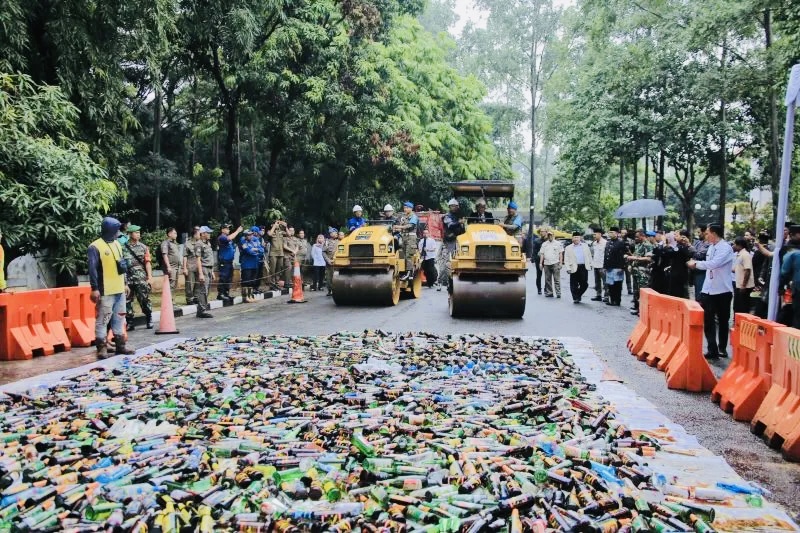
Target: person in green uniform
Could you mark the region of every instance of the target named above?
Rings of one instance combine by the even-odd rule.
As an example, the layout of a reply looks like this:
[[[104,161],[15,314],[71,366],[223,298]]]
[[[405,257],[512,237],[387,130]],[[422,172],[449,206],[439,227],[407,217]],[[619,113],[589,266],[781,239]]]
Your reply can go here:
[[[271,240],[271,244],[269,252],[269,278],[270,283],[274,288],[278,288],[278,281],[283,278],[284,274],[283,270],[284,258],[284,246],[287,235],[287,224],[279,217],[272,225],[268,233]]]
[[[198,274],[196,257],[194,255],[195,243],[200,240],[199,231],[201,227],[197,226],[193,228],[193,232],[191,236],[184,244],[184,251],[182,263],[185,280],[185,293],[187,306],[197,303],[194,299],[194,288]]]
[[[631,266],[631,273],[633,281],[633,295],[634,299],[630,314],[639,315],[639,307],[640,289],[649,287],[650,283],[650,264],[652,260],[653,250],[653,246],[649,243],[644,230],[640,229],[635,234],[633,254],[624,256],[626,260]]]
[[[212,318],[212,315],[208,312],[210,308],[208,301],[209,290],[211,282],[215,279],[213,268],[214,266],[214,253],[210,243],[211,228],[203,225],[200,229],[200,240],[196,241],[194,253],[196,257],[198,274],[194,297],[197,302],[197,318]]]
[[[127,278],[129,290],[126,301],[127,321],[129,331],[136,329],[133,321],[135,316],[133,306],[134,298],[137,300],[146,318],[146,329],[153,329],[152,309],[150,297],[152,282],[152,270],[150,248],[141,241],[140,227],[131,223],[127,228],[128,240],[123,246],[123,256],[127,264]]]
[[[419,223],[419,219],[413,211],[414,204],[407,200],[403,205],[403,212],[393,230],[398,231],[402,234],[402,248],[405,261],[405,271],[401,279],[405,280],[410,279],[413,269],[413,259],[418,247],[417,233],[417,227]]]

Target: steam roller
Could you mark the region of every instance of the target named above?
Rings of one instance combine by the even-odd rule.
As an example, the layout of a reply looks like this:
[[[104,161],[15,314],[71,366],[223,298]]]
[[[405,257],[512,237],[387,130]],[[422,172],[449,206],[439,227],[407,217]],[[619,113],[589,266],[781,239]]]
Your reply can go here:
[[[526,282],[527,262],[517,238],[506,233],[502,226],[484,223],[467,224],[464,234],[458,236],[455,252],[450,264],[449,297],[449,309],[451,317],[499,317],[520,318],[524,315],[526,303]],[[454,182],[451,186],[455,195],[489,197],[513,196],[514,183],[489,181]]]
[[[336,305],[390,306],[397,305],[401,297],[419,298],[422,290],[422,277],[419,254],[414,254],[412,276],[407,280],[400,279],[405,270],[405,260],[402,254],[402,250],[398,249],[389,227],[376,222],[371,222],[357,229],[341,241],[334,256],[333,267],[332,296]]]

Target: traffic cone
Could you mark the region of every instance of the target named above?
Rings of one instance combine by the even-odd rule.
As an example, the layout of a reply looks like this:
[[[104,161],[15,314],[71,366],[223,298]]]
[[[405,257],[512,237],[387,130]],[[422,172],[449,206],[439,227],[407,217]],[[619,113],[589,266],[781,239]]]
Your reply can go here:
[[[171,291],[169,276],[163,276],[161,313],[160,311],[159,327],[155,332],[156,335],[172,334],[178,334],[179,331],[176,326]]]
[[[292,298],[286,303],[305,303],[304,295],[303,291],[299,260],[294,262],[293,277],[293,283]]]

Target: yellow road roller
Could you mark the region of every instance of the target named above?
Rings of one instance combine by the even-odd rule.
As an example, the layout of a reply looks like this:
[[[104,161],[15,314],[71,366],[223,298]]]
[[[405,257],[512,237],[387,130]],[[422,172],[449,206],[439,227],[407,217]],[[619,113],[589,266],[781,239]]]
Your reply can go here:
[[[467,217],[465,233],[457,237],[456,249],[451,260],[449,287],[449,308],[451,317],[477,316],[482,317],[504,317],[521,318],[525,312],[526,300],[526,282],[527,262],[517,238],[510,236],[499,224],[471,223]],[[465,182],[450,183],[455,196],[467,196],[483,198],[500,197],[513,198],[514,184],[507,182],[478,180]]]
[[[420,269],[420,257],[418,251],[414,256],[412,273],[407,280],[400,279],[405,269],[405,259],[388,222],[380,221],[371,221],[352,232],[338,244],[333,263],[332,298],[337,305],[396,305],[402,296],[419,298],[422,290],[422,273]]]

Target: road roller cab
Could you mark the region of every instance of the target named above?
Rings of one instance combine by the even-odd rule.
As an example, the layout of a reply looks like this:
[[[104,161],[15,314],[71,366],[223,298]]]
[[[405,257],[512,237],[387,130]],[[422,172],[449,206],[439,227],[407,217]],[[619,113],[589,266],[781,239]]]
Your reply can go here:
[[[422,285],[419,254],[415,253],[413,261],[414,268],[408,280],[400,279],[405,267],[405,261],[400,248],[396,246],[395,238],[388,223],[384,221],[368,221],[366,225],[353,231],[338,244],[333,263],[333,276],[332,289],[334,302],[338,305],[396,305],[404,294],[417,299],[421,293]]]
[[[519,242],[515,237],[508,235],[500,224],[468,223],[464,234],[458,236],[455,253],[451,260],[451,276],[448,289],[450,294],[449,303],[451,316],[522,317],[525,311],[526,297],[526,279],[527,263]],[[493,181],[470,181],[450,184],[455,196],[467,196],[487,198],[498,197],[513,198],[514,183]]]

